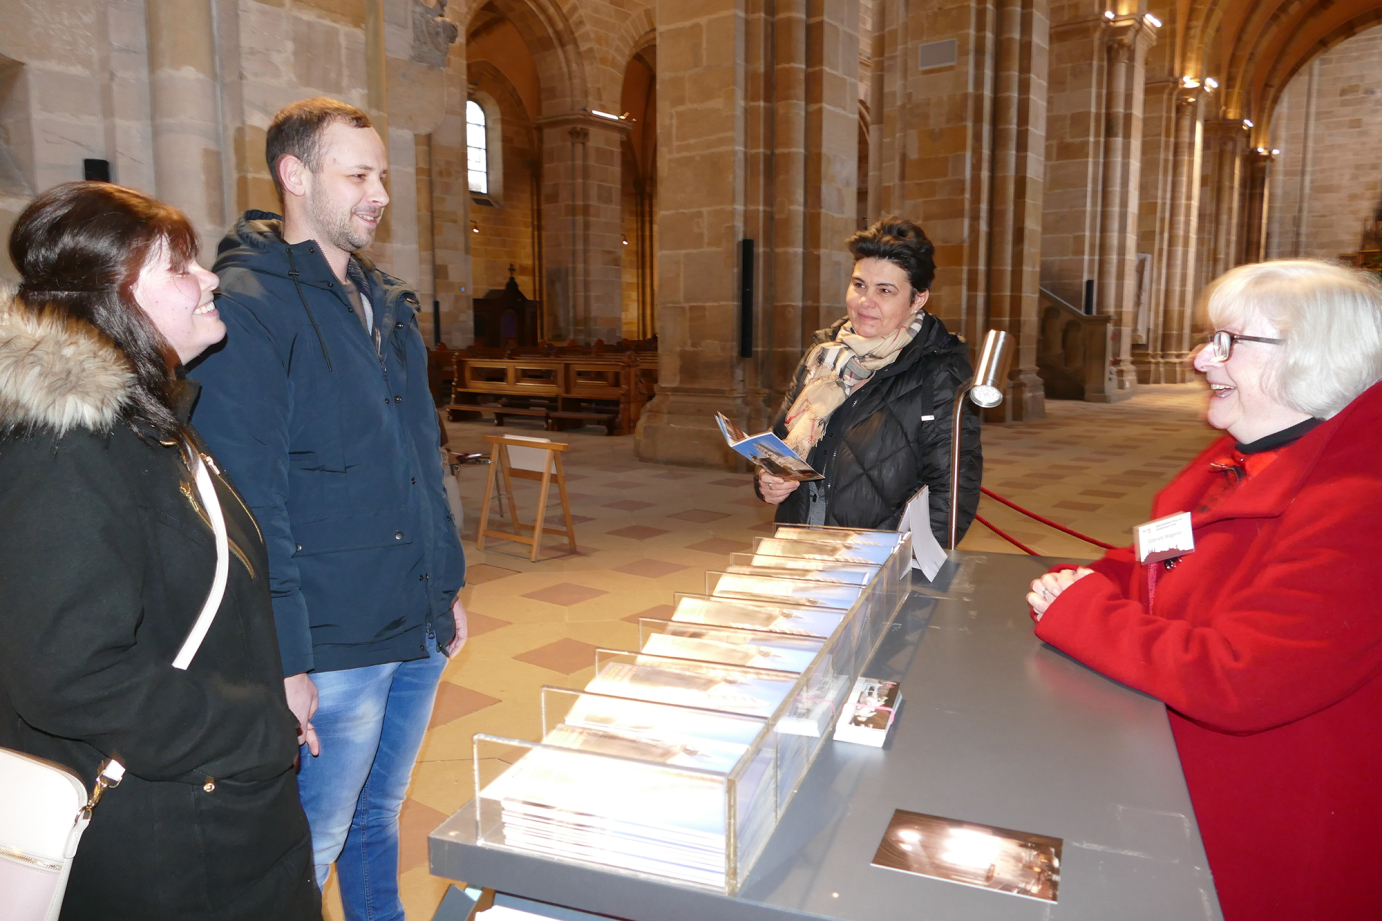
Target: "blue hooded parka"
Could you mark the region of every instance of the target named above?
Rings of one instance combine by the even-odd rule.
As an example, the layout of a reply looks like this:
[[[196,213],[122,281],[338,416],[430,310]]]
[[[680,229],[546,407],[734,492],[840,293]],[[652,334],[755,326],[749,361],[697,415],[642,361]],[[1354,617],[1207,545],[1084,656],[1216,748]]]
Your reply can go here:
[[[249,210],[222,240],[213,270],[221,277],[217,305],[228,336],[188,370],[203,388],[191,420],[251,507],[267,545],[271,594],[285,675],[345,669],[421,658],[429,653],[427,636],[443,649],[455,632],[449,606],[464,582],[465,560],[443,487],[438,418],[427,382],[427,354],[418,326],[416,293],[357,254],[355,258],[369,283],[375,335],[368,332],[314,240],[286,245],[279,215]]]

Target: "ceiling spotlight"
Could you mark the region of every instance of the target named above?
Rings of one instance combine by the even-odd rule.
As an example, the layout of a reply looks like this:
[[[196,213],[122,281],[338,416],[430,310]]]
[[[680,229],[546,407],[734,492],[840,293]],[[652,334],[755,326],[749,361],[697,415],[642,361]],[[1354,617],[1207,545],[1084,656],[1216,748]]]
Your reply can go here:
[[[1199,88],[1201,84],[1197,78],[1189,76],[1184,76],[1182,79],[1182,87],[1188,89]]]
[[[1144,14],[1144,21],[1152,27],[1155,28],[1160,28],[1162,25],[1162,21],[1151,13]]]
[[[1254,122],[1250,119],[1243,119],[1243,127],[1250,128],[1254,127]]]
[[[1112,10],[1108,10],[1103,13],[1105,20],[1112,20],[1115,18],[1115,14]]]
[[[613,121],[621,121],[621,116],[599,110],[595,110],[591,109],[591,115]]]
[[[471,229],[472,233],[478,234],[480,232],[476,221],[471,221]]]
[[[1267,148],[1259,147],[1255,149],[1259,155],[1263,155],[1267,153]]]
[[[1207,88],[1211,90],[1218,88],[1219,84],[1217,80],[1211,77],[1205,79],[1204,83]]]
[[[622,239],[622,245],[626,246],[629,245],[629,241],[628,241],[626,236],[625,235]]]
[[[1275,149],[1275,148],[1271,150],[1271,155],[1275,156],[1279,155],[1281,153],[1280,149]]]

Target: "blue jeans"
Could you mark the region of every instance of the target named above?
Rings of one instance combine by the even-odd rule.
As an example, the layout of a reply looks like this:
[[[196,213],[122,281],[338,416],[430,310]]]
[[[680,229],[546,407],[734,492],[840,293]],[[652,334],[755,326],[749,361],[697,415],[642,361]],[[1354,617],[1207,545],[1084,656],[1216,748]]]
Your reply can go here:
[[[316,875],[319,886],[325,886],[332,862],[336,864],[345,916],[350,921],[403,921],[404,913],[398,894],[398,818],[421,742],[430,719],[438,684],[447,660],[429,637],[430,656],[426,659],[311,674],[319,693],[319,705],[312,722],[320,740],[320,756],[312,757],[305,746],[301,749],[300,796],[311,829]]]

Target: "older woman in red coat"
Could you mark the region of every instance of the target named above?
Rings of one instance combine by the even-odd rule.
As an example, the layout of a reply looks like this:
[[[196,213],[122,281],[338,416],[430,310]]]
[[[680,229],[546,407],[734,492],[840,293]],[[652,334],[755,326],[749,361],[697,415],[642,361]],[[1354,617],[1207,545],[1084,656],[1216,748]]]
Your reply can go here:
[[[1382,831],[1382,384],[1382,292],[1370,276],[1312,260],[1240,266],[1217,281],[1207,303],[1216,334],[1194,360],[1211,387],[1207,421],[1228,434],[1197,457],[1155,500],[1152,517],[1191,512],[1195,549],[1174,559],[1140,565],[1131,549],[1113,551],[1088,568],[1061,567],[1034,582],[1028,597],[1041,639],[1107,675],[1165,701],[1226,921],[1382,918],[1382,878],[1377,847]]]

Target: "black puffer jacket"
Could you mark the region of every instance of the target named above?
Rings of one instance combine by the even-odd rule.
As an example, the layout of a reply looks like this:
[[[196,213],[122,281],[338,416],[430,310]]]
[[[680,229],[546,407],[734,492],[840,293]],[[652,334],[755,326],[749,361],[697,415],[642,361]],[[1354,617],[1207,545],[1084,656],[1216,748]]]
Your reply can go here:
[[[930,487],[931,529],[943,547],[948,541],[951,434],[954,394],[973,374],[965,344],[929,313],[920,331],[893,363],[879,370],[831,415],[824,436],[809,454],[808,461],[825,476],[827,526],[896,529],[907,502],[924,484]],[[975,407],[967,407],[962,418],[963,442],[960,469],[958,536],[963,536],[977,511],[982,475],[981,420]],[[775,520],[782,523],[805,523],[808,515],[808,489],[805,483],[780,504]],[[785,418],[802,387],[805,370],[804,356],[774,422],[774,433],[786,437]],[[815,333],[814,342],[834,341],[845,319]]]

